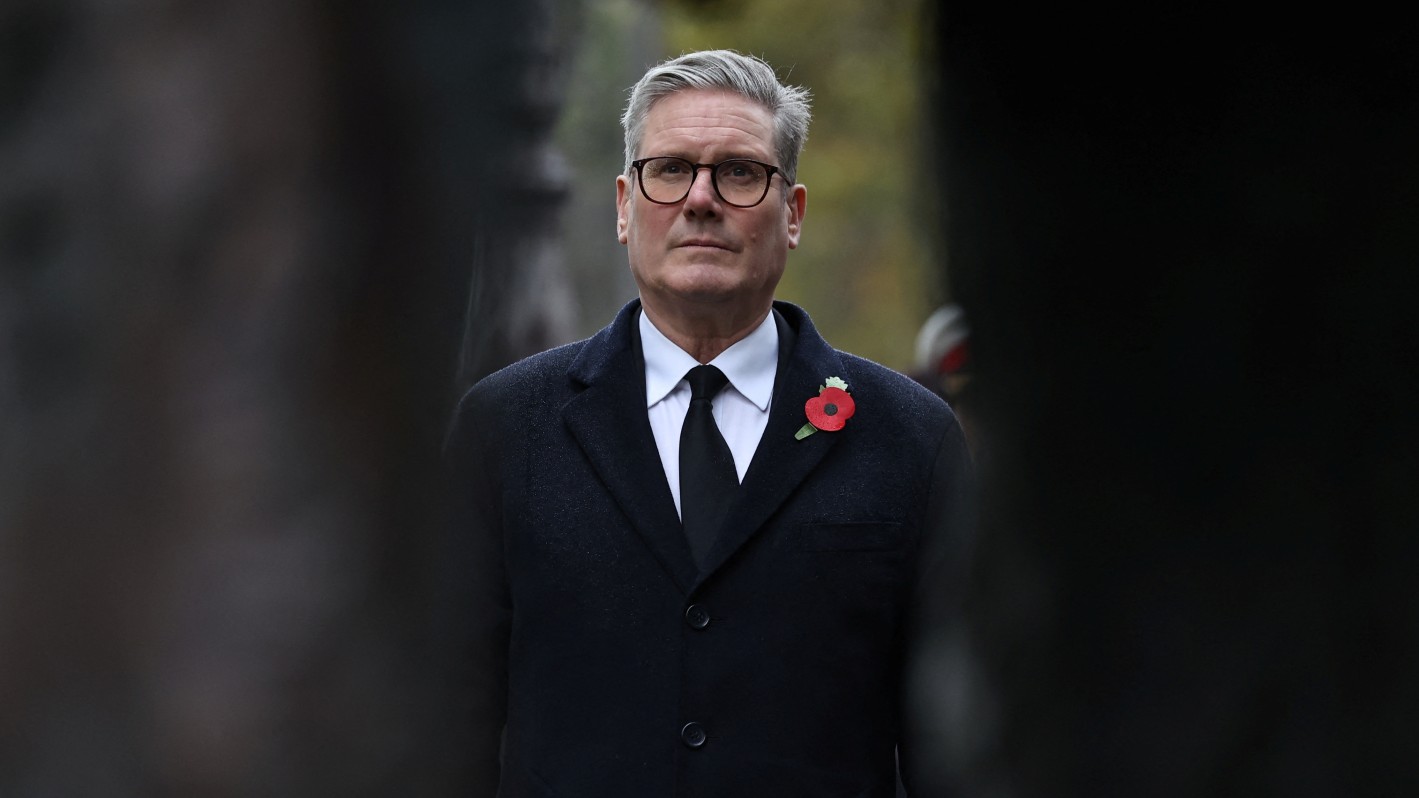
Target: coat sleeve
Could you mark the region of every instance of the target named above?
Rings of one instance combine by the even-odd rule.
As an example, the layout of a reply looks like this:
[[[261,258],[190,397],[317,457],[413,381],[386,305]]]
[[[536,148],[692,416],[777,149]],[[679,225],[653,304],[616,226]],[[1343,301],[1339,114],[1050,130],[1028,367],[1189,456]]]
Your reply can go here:
[[[952,416],[946,426],[932,468],[920,543],[916,553],[916,569],[903,646],[902,731],[898,750],[903,782],[909,798],[932,798],[959,794],[954,779],[961,741],[957,695],[969,688],[969,654],[963,605],[976,519],[975,473],[960,423]]]
[[[451,745],[458,794],[491,798],[497,792],[500,775],[500,745],[507,712],[507,666],[511,609],[504,562],[503,527],[504,474],[510,454],[500,440],[507,425],[497,422],[497,405],[475,388],[461,403],[445,444],[445,497],[449,508],[440,561],[435,565],[443,575],[441,639],[438,648],[448,667],[442,711],[449,713],[447,728],[457,730]]]

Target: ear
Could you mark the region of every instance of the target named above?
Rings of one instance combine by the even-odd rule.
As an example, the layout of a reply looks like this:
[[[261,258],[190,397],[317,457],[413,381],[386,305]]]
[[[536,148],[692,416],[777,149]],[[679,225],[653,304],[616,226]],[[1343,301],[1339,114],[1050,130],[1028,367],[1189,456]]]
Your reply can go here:
[[[630,205],[632,194],[629,178],[623,174],[616,177],[616,194],[617,216],[616,228],[618,241],[623,245],[628,243],[628,232]]]
[[[788,222],[787,230],[788,234],[788,245],[790,249],[797,248],[800,238],[803,220],[806,213],[806,186],[797,183],[793,188],[787,204]]]

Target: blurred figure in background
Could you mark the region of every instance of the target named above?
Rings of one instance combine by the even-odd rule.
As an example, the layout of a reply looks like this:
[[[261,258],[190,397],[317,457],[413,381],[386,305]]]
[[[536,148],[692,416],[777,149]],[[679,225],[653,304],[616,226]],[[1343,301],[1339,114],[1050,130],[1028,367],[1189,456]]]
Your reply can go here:
[[[965,432],[973,457],[979,454],[978,439],[979,435],[970,406],[968,386],[971,380],[973,372],[969,341],[970,330],[963,309],[957,303],[948,303],[941,306],[928,316],[919,331],[915,345],[914,367],[909,376],[945,399],[955,412]]]

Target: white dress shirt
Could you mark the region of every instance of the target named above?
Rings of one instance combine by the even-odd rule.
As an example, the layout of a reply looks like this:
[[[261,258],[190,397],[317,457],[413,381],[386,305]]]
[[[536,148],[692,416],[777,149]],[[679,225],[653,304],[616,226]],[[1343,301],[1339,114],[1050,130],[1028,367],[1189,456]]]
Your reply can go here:
[[[713,401],[713,416],[733,455],[738,478],[742,481],[767,424],[778,358],[778,333],[772,311],[753,332],[731,346],[709,363],[724,373],[729,382]],[[692,394],[684,375],[699,363],[660,332],[642,311],[638,321],[645,366],[646,397],[649,420],[678,514],[680,507],[679,446],[681,431]]]

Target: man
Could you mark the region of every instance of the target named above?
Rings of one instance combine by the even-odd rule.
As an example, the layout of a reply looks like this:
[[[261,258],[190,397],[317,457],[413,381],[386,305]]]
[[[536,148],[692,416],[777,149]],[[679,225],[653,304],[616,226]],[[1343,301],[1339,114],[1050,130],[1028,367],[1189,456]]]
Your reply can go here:
[[[654,67],[633,88],[625,116],[627,166],[616,180],[617,226],[640,295],[595,337],[526,359],[479,382],[463,400],[450,440],[459,495],[467,499],[462,529],[476,553],[468,574],[477,591],[474,680],[482,732],[473,752],[490,793],[507,796],[892,796],[898,746],[908,774],[917,752],[909,738],[906,679],[953,583],[968,459],[961,430],[942,400],[895,372],[830,348],[801,309],[772,299],[790,251],[800,242],[807,192],[794,178],[810,115],[806,91],[781,85],[767,63],[728,50],[688,54]]]

